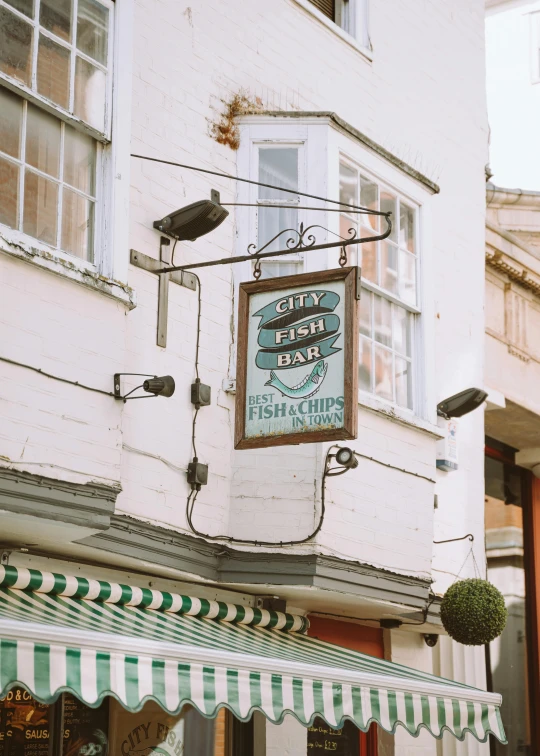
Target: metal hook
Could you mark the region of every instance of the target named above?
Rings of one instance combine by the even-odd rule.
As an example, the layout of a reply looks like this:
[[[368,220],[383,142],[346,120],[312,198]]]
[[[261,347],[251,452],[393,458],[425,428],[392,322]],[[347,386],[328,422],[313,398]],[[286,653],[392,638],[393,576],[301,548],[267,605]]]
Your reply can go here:
[[[253,274],[254,278],[258,281],[260,279],[262,272],[261,267],[261,263],[260,259],[256,259],[253,268]]]

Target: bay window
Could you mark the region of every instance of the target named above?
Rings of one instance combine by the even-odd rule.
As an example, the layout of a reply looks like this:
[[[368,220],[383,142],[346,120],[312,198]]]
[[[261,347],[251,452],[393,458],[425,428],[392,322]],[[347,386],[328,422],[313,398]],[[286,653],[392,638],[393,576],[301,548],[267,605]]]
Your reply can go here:
[[[110,140],[110,91],[112,20],[112,3],[107,0],[0,0],[0,223],[25,234],[51,247],[90,263],[96,262],[96,236],[99,219],[100,174],[103,148]]]
[[[386,412],[389,405],[406,422],[429,417],[432,386],[430,357],[425,355],[424,339],[431,337],[429,321],[434,307],[428,290],[420,288],[420,238],[426,244],[429,232],[429,215],[420,228],[420,213],[429,195],[389,160],[384,160],[341,131],[332,127],[331,118],[322,114],[283,118],[247,116],[242,119],[240,149],[238,153],[238,173],[263,184],[270,184],[278,188],[242,185],[238,189],[238,201],[244,206],[237,208],[238,254],[262,248],[282,230],[313,226],[317,244],[351,238],[351,229],[361,238],[381,235],[386,229],[385,217],[350,212],[346,205],[360,206],[374,211],[391,213],[392,231],[387,239],[347,246],[347,265],[361,266],[362,288],[359,309],[359,402],[375,410]],[[268,258],[261,261],[261,278],[291,275],[338,267],[339,248],[297,252],[278,258]],[[235,283],[252,278],[254,262],[235,266]],[[271,243],[264,252],[287,249],[287,239],[298,240],[296,233],[287,233]],[[300,193],[336,199],[334,204],[304,196]],[[430,279],[429,259],[423,262],[423,274]]]
[[[391,189],[372,179],[354,164],[342,159],[340,163],[340,200],[345,203],[359,205],[374,210],[392,213],[393,228],[389,238],[383,241],[363,243],[358,249],[358,263],[362,269],[362,296],[360,306],[359,389],[407,409],[414,410],[414,370],[415,324],[419,311],[417,304],[417,243],[416,239],[417,209]],[[343,212],[340,216],[340,234],[347,238],[349,229],[353,229],[362,237],[379,234],[386,224],[380,216],[364,215],[357,216]]]

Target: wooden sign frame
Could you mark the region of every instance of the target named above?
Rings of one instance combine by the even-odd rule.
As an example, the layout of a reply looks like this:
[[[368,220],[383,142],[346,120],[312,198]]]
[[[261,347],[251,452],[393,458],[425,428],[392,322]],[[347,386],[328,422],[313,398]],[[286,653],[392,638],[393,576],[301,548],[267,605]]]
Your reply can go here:
[[[235,415],[235,449],[248,449],[352,439],[357,437],[358,409],[358,348],[359,338],[358,303],[360,296],[360,268],[355,267],[342,268],[242,283],[239,289],[239,303]],[[344,305],[345,321],[342,328],[344,359],[344,388],[343,427],[294,432],[275,435],[246,437],[246,414],[249,312],[250,297],[255,294],[275,291],[278,297],[280,291],[294,287],[317,286],[344,280],[345,301]]]

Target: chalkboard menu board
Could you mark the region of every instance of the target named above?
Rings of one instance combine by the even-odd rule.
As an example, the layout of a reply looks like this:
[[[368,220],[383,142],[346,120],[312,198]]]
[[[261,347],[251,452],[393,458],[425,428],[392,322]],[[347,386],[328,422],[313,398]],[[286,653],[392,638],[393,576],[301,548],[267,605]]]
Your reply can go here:
[[[325,754],[333,754],[336,756],[360,756],[360,734],[358,729],[351,721],[346,721],[341,729],[332,729],[322,718],[316,718],[312,726],[308,728],[307,749],[307,753],[311,755],[316,753]]]
[[[23,688],[17,687],[10,690],[0,702],[0,756],[48,756],[49,746],[51,711],[49,706],[39,703]]]

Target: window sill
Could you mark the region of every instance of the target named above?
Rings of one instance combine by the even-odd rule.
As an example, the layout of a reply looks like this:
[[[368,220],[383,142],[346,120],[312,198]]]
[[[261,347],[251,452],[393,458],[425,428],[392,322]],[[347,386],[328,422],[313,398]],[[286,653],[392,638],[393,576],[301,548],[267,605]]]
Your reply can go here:
[[[313,16],[350,46],[362,55],[367,61],[372,62],[373,58],[373,53],[371,49],[359,44],[357,40],[338,26],[317,9],[309,0],[292,0],[298,5]]]
[[[61,276],[95,291],[99,292],[120,302],[130,310],[136,306],[135,292],[126,284],[104,277],[86,263],[77,259],[65,257],[37,241],[33,243],[24,235],[3,225],[0,229],[0,252]]]
[[[443,439],[445,435],[440,428],[436,425],[415,415],[408,411],[396,406],[390,404],[376,397],[365,394],[360,394],[358,401],[360,407],[369,411],[374,412],[400,424],[431,436],[437,439]]]

